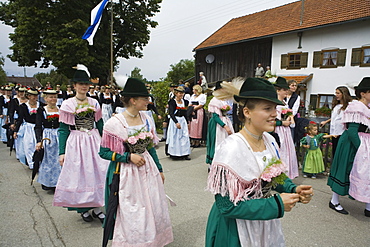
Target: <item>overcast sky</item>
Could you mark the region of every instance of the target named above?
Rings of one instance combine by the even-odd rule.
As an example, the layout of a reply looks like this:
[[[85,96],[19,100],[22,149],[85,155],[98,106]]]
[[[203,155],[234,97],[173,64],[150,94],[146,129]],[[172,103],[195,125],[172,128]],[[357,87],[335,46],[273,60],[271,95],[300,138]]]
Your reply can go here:
[[[151,33],[151,37],[149,43],[143,50],[144,57],[142,59],[132,58],[128,60],[124,59],[120,59],[118,74],[127,75],[136,67],[141,68],[141,73],[147,80],[157,80],[166,76],[171,64],[176,64],[182,59],[192,59],[194,54],[193,49],[204,40],[233,18],[235,18],[268,9],[283,5],[298,0],[162,0],[160,12],[153,19],[160,23]],[[12,44],[9,40],[9,34],[13,29],[0,23],[0,51],[3,57],[11,53],[9,48]],[[13,63],[6,57],[4,69],[8,75],[24,76],[24,67],[17,67],[17,63]],[[47,72],[49,70],[30,67],[26,67],[26,75],[31,76],[38,72]],[[273,23],[266,23],[266,25],[273,25]]]

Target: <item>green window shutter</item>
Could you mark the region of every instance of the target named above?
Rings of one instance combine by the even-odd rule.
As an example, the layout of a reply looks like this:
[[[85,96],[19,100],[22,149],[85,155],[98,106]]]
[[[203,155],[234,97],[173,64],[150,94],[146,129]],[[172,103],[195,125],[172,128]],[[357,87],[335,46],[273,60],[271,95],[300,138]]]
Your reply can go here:
[[[337,58],[337,66],[345,66],[346,55],[347,49],[340,49],[339,51],[338,49]]]
[[[353,48],[352,51],[351,62],[351,66],[357,66],[361,64],[361,56],[362,48]]]
[[[313,61],[313,67],[320,67],[321,63],[321,51],[316,51],[314,52]]]
[[[281,69],[286,69],[288,66],[288,54],[282,54],[281,57]]]
[[[301,54],[300,62],[301,68],[306,68],[307,66],[308,56],[308,52],[304,53]]]

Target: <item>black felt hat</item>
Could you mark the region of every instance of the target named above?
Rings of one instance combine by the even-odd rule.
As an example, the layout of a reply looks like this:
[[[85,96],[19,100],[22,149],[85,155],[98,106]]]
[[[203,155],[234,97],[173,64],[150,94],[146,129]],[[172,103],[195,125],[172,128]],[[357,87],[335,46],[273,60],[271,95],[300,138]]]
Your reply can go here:
[[[136,97],[141,97],[139,96],[146,97],[150,96],[150,95],[144,83],[140,79],[134,78],[128,78],[128,79],[123,89],[120,94],[123,96]]]
[[[239,95],[234,95],[234,100],[239,101],[245,99],[261,99],[265,100],[270,101],[279,105],[285,105],[279,99],[278,101],[276,90],[274,86],[268,81],[264,79],[260,78],[247,78],[244,82],[239,92]]]
[[[170,83],[170,87],[178,87],[178,84],[176,83]]]
[[[281,87],[279,88],[289,89],[289,86],[285,78],[283,77],[277,77],[276,81],[272,84],[276,87]]]
[[[359,85],[354,87],[355,90],[370,90],[370,77],[364,77],[359,84]]]
[[[215,91],[222,88],[221,83],[223,82],[221,81],[217,81],[216,84],[214,91]]]
[[[92,84],[92,82],[91,82],[89,77],[86,71],[82,70],[76,70],[76,71],[71,81],[75,83],[83,83]]]

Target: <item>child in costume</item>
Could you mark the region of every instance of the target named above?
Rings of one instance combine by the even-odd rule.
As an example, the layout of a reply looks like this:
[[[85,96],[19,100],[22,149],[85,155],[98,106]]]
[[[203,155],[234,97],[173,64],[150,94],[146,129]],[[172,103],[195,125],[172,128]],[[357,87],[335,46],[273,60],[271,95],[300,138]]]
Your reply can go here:
[[[324,171],[325,170],[322,153],[319,146],[321,141],[325,138],[330,138],[331,136],[324,133],[318,134],[318,128],[316,122],[310,122],[307,128],[307,135],[300,140],[301,146],[307,149],[304,159],[303,164],[303,177],[307,177],[310,173],[312,179],[316,179],[316,175]]]

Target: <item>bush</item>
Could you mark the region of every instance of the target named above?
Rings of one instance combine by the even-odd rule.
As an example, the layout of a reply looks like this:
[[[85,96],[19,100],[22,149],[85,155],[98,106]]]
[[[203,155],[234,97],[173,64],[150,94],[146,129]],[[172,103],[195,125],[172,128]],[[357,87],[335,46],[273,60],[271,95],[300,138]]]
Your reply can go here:
[[[164,81],[157,81],[159,82],[155,82],[151,83],[152,87],[151,93],[155,99],[156,106],[158,111],[162,117],[162,120],[159,120],[155,114],[153,114],[156,123],[157,131],[158,133],[162,133],[162,123],[165,117],[166,117],[165,110],[166,106],[168,102],[168,95],[170,91],[169,88],[169,83]]]

